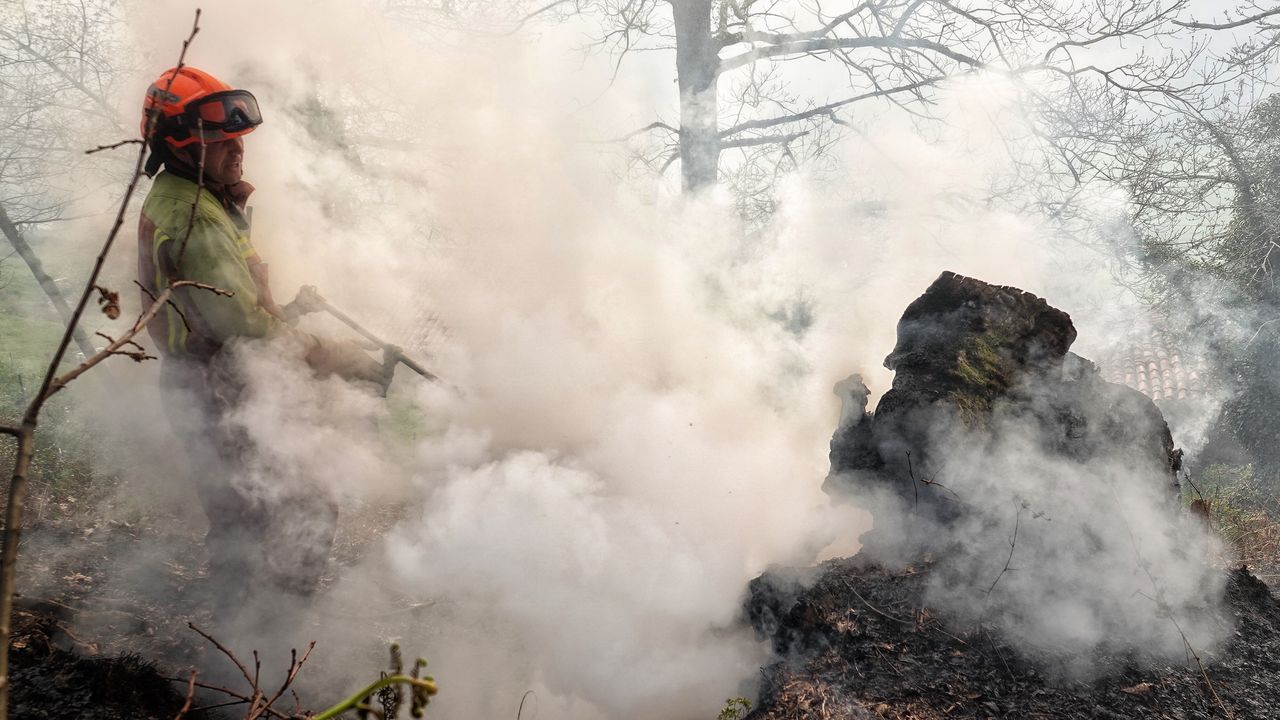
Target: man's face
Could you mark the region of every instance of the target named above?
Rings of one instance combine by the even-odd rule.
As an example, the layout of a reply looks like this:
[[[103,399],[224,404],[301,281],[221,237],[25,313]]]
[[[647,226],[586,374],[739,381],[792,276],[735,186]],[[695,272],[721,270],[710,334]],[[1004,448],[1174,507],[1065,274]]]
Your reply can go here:
[[[230,187],[240,181],[243,173],[242,165],[244,146],[242,136],[205,144],[204,175],[211,182]],[[191,148],[193,166],[198,166],[200,147],[194,144]]]

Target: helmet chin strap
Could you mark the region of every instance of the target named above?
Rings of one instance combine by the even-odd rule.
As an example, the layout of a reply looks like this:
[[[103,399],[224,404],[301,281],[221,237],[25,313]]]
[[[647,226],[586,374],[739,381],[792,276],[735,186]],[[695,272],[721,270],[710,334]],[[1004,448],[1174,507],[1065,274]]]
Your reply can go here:
[[[171,151],[166,142],[161,138],[152,138],[148,143],[148,155],[144,168],[144,172],[148,178],[152,178],[158,173],[162,166],[167,166],[175,161]]]

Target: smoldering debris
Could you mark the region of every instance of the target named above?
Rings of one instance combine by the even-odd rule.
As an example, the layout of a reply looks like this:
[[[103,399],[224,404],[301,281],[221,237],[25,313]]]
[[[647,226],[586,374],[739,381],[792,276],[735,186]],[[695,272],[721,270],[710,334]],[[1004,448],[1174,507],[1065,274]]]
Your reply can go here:
[[[1104,672],[1091,682],[1069,683],[1046,671],[991,626],[962,627],[947,621],[923,601],[938,570],[938,563],[921,563],[890,569],[859,558],[831,561],[813,571],[821,577],[808,588],[774,572],[754,581],[747,607],[758,630],[772,642],[778,658],[763,671],[759,699],[749,720],[794,720],[825,717],[930,720],[937,718],[1261,718],[1273,716],[1280,688],[1273,680],[1280,671],[1280,607],[1264,584],[1244,570],[1233,570],[1227,578],[1224,608],[1237,630],[1218,652],[1195,649],[1198,659],[1188,653],[1174,662],[1146,666],[1123,654],[1097,654],[1094,660]]]
[[[1068,315],[1034,295],[945,272],[905,312],[898,326],[898,343],[885,363],[897,376],[873,413],[866,410],[869,392],[856,376],[835,387],[846,407],[832,442],[828,492],[866,504],[875,519],[858,556],[806,570],[773,570],[752,582],[745,613],[779,658],[762,685],[759,718],[802,717],[819,705],[890,717],[992,716],[1125,717],[1153,715],[1195,717],[1234,712],[1254,716],[1277,700],[1251,680],[1278,668],[1252,659],[1280,646],[1280,608],[1264,585],[1241,568],[1227,576],[1210,564],[1215,542],[1177,503],[1177,473],[1181,457],[1157,408],[1141,393],[1102,380],[1094,364],[1068,352],[1076,333]]]
[[[865,556],[896,564],[929,554],[938,557],[924,600],[937,610],[963,622],[996,627],[1026,654],[1061,664],[1060,671],[1077,677],[1095,674],[1098,647],[1170,660],[1183,656],[1187,639],[1203,649],[1215,648],[1226,632],[1211,616],[1223,581],[1206,563],[1213,542],[1200,524],[1186,520],[1178,511],[1177,471],[1182,458],[1157,407],[1139,392],[1104,381],[1092,363],[1068,352],[1076,333],[1069,316],[1034,295],[945,272],[903,313],[896,346],[885,362],[897,375],[873,414],[865,412],[865,390],[848,381],[839,389],[854,406],[833,439],[827,491],[852,497],[874,515],[874,529],[862,537]]]

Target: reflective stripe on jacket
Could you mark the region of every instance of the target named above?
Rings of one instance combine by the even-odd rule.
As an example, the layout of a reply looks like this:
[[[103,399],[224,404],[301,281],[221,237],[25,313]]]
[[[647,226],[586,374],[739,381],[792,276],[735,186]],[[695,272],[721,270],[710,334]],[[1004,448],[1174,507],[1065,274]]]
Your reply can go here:
[[[272,304],[267,293],[261,292],[252,268],[260,262],[245,232],[208,187],[199,193],[199,203],[192,221],[192,207],[196,200],[196,183],[167,171],[157,175],[142,208],[139,224],[139,282],[152,296],[143,293],[144,308],[171,283],[180,279],[200,282],[232,292],[230,298],[192,287],[179,288],[173,296],[177,308],[168,305],[147,328],[154,342],[168,356],[203,361],[213,356],[226,342],[237,337],[264,337],[282,330],[283,322],[265,308]]]

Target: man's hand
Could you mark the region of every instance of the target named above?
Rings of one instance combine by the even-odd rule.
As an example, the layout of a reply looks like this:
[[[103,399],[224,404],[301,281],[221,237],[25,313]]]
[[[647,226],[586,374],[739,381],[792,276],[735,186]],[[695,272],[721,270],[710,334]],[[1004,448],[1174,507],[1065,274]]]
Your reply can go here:
[[[304,285],[299,290],[294,300],[281,309],[287,321],[292,322],[303,315],[321,311],[326,308],[326,302],[314,286]]]

